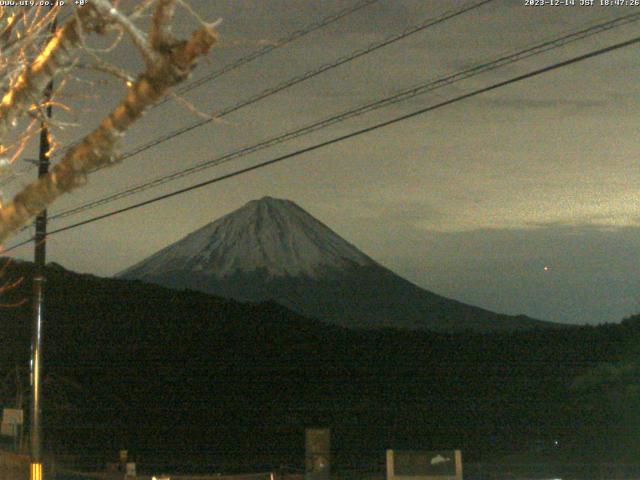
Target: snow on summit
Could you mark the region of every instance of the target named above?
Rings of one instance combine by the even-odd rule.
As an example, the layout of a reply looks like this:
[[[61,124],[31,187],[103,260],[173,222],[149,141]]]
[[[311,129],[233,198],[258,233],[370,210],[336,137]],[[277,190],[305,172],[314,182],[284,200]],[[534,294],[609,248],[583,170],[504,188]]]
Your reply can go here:
[[[190,272],[222,278],[240,272],[264,271],[270,276],[304,276],[315,278],[320,277],[324,269],[341,269],[356,265],[378,265],[374,261],[291,201],[269,197],[251,201],[240,208],[190,234],[123,272],[119,276],[134,276],[141,278],[176,272]]]
[[[536,328],[547,324],[527,317],[509,317],[443,297],[411,283],[374,261],[291,201],[265,197],[250,202],[239,209],[197,230],[118,275],[122,279],[136,279],[177,289],[190,289],[244,302],[275,302],[305,316],[349,328],[371,328],[388,327],[448,332],[472,330],[480,332]]]

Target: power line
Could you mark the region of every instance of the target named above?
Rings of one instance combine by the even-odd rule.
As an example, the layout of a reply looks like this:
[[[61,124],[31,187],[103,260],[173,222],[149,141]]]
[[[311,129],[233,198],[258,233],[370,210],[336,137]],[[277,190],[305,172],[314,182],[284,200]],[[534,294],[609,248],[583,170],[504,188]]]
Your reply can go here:
[[[339,58],[332,63],[323,65],[316,69],[312,70],[288,80],[274,87],[265,90],[218,113],[216,117],[202,120],[183,128],[174,131],[133,149],[120,156],[120,161],[127,159],[153,147],[200,127],[268,97],[356,59],[436,25],[478,8],[495,0],[481,0],[472,4],[453,10],[449,10],[436,17],[430,18],[416,25],[407,28],[398,34],[391,35],[380,42],[373,43],[364,48]],[[99,167],[91,172],[100,170],[106,167]],[[14,180],[18,175],[14,175],[10,180]],[[26,226],[22,230],[30,228]]]
[[[295,151],[227,174],[132,205],[51,231],[49,235],[59,233],[104,219],[204,187],[252,171],[331,145],[380,129],[478,95],[567,66],[629,46],[640,42],[640,36],[635,38],[600,49],[523,74],[504,81],[498,82],[493,84],[453,98],[377,124],[325,141]],[[32,241],[33,238],[15,245],[5,250],[7,252]]]
[[[255,144],[194,165],[154,179],[50,216],[51,220],[68,217],[158,186],[212,167],[220,165],[272,146],[319,130],[354,117],[379,109],[452,84],[456,82],[472,77],[565,45],[595,34],[628,24],[640,20],[640,13],[634,13],[605,22],[593,25],[575,32],[551,39],[529,48],[512,53],[441,78],[417,85],[385,98],[358,107],[276,136]]]
[[[226,116],[250,105],[338,67],[429,28],[482,6],[495,0],[481,0],[470,5],[456,9],[447,11],[439,16],[430,18],[416,25],[407,28],[402,32],[387,37],[383,40],[369,45],[339,58],[331,63],[322,65],[315,69],[294,77],[273,87],[267,89],[220,111],[211,118],[204,119],[171,132],[130,150],[119,157],[120,161],[132,157],[167,141]],[[93,172],[100,170],[107,167],[97,167]],[[77,141],[71,145],[78,145]],[[11,180],[18,177],[14,176]]]
[[[478,8],[495,0],[482,0],[467,6],[446,12],[437,17],[428,19],[417,25],[407,28],[402,32],[388,37],[380,42],[373,43],[362,49],[357,50],[336,60],[331,63],[323,65],[265,90],[218,112],[214,117],[201,120],[190,125],[173,131],[135,148],[120,156],[120,160],[124,160],[188,132],[212,122],[282,91],[366,55],[441,23]],[[93,172],[107,167],[97,167]]]
[[[495,0],[481,0],[475,3],[454,10],[450,10],[436,17],[430,18],[421,23],[407,28],[399,34],[392,35],[379,42],[370,44],[366,47],[339,58],[332,63],[323,65],[316,69],[312,70],[288,80],[274,87],[265,90],[249,98],[219,112],[215,117],[201,120],[191,125],[178,129],[131,150],[119,157],[120,161],[124,160],[188,132],[226,116],[236,111],[305,81],[394,43],[436,25],[480,7]],[[7,182],[15,180],[19,175],[13,175]],[[100,170],[106,167],[98,167],[90,172],[92,173]],[[0,186],[7,184],[0,182]],[[79,143],[74,142],[72,146]]]
[[[174,93],[183,94],[195,89],[202,85],[253,61],[275,50],[285,46],[292,42],[329,25],[347,16],[373,4],[381,0],[361,0],[353,5],[343,9],[334,14],[329,15],[316,22],[311,23],[300,29],[292,32],[288,35],[277,40],[273,44],[267,45],[248,54],[210,73],[175,90]],[[19,175],[26,174],[35,167],[30,167],[17,174],[15,174],[0,183],[0,186],[4,186],[17,179]],[[51,156],[55,158],[74,146],[78,145],[80,141],[75,141],[63,149],[57,151]],[[173,97],[167,96],[150,108],[153,109],[171,100]],[[72,15],[67,15],[59,24],[65,21]]]
[[[176,94],[184,94],[235,69],[248,63],[274,50],[282,47],[306,35],[324,27],[363,8],[375,3],[380,0],[364,0],[335,14],[325,17],[317,23],[313,23],[300,30],[295,31],[271,45],[266,46],[261,49],[257,50],[242,58],[225,66],[220,69],[175,90]],[[158,105],[165,103],[171,98],[166,96]]]

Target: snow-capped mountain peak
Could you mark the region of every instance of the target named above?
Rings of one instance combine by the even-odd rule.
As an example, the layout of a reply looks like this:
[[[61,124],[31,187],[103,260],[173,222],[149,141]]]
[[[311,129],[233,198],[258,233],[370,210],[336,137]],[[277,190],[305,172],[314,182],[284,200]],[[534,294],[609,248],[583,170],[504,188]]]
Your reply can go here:
[[[238,300],[256,302],[273,301],[304,315],[350,328],[371,328],[386,327],[433,330],[446,332],[470,330],[479,331],[512,330],[546,326],[544,322],[524,317],[511,317],[494,313],[440,296],[409,282],[374,261],[291,201],[266,197],[254,201],[190,234],[120,274],[124,279],[137,279],[179,289],[191,289]]]
[[[265,272],[269,277],[290,276],[320,277],[326,269],[341,269],[356,265],[360,266],[377,265],[374,261],[291,201],[267,197],[251,201],[240,208],[190,234],[123,272],[120,276],[143,278],[176,272],[190,272],[221,278],[240,273],[255,271]]]

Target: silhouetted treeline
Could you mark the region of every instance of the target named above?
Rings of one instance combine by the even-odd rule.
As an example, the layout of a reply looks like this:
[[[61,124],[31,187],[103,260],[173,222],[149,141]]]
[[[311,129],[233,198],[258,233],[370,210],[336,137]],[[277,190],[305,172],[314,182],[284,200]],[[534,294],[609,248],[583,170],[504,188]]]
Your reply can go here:
[[[621,324],[502,334],[441,334],[387,330],[353,331],[305,319],[275,304],[242,304],[191,291],[180,292],[134,281],[113,280],[72,273],[53,265],[48,270],[44,357],[45,376],[50,379],[44,391],[45,444],[51,451],[115,459],[119,448],[126,448],[141,465],[162,463],[166,469],[242,469],[286,465],[302,466],[305,426],[331,426],[335,465],[345,467],[382,462],[385,448],[463,448],[466,460],[485,459],[516,452],[575,459],[634,457],[640,451],[639,377],[640,316],[631,317]],[[31,307],[29,303],[2,309],[0,360],[2,373],[28,363]],[[16,262],[3,271],[2,280],[26,279],[3,296],[3,304],[30,297],[30,264]],[[14,401],[13,379],[4,387],[4,405]]]

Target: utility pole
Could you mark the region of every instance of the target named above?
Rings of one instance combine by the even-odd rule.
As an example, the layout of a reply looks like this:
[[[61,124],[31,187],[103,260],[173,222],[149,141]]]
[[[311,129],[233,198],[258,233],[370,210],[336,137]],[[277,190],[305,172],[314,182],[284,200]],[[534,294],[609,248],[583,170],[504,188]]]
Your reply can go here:
[[[30,454],[31,459],[30,472],[30,480],[43,480],[42,457],[41,416],[42,354],[42,326],[44,314],[44,301],[46,250],[47,211],[43,210],[35,219],[35,268],[33,282],[33,306],[31,359]],[[38,178],[47,175],[49,170],[50,144],[50,132],[47,120],[43,118],[41,125],[38,166]],[[44,94],[44,101],[46,105],[46,117],[51,118],[52,114],[51,100],[53,92],[53,80],[51,80],[46,87]],[[50,24],[50,35],[55,34],[56,24],[55,17]]]

